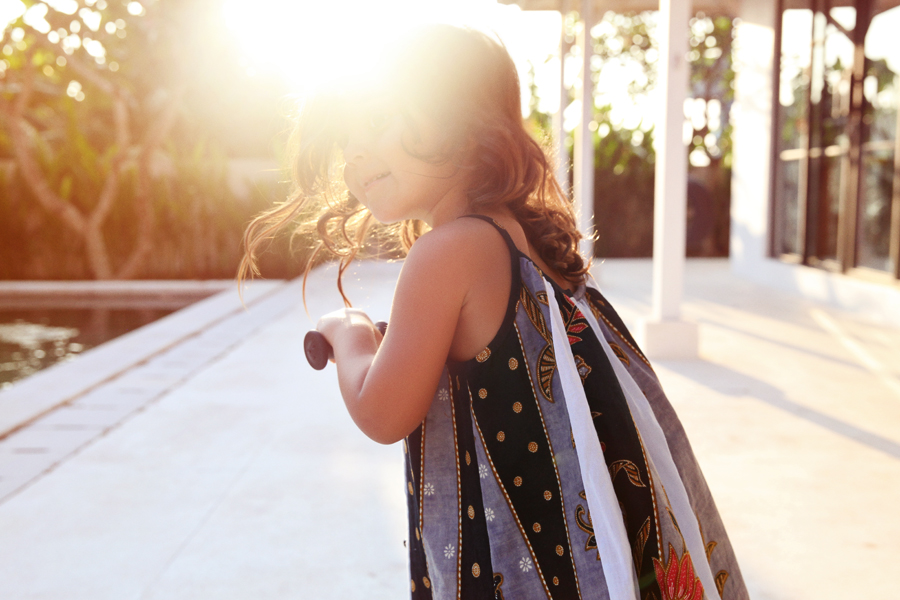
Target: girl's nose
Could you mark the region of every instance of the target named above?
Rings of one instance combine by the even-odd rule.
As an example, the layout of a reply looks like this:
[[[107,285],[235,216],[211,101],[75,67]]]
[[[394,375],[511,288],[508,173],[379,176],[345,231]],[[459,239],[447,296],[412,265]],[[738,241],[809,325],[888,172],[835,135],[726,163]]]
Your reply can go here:
[[[342,150],[345,162],[348,163],[358,163],[364,161],[368,155],[367,143],[359,133],[350,133],[347,138],[347,141]]]

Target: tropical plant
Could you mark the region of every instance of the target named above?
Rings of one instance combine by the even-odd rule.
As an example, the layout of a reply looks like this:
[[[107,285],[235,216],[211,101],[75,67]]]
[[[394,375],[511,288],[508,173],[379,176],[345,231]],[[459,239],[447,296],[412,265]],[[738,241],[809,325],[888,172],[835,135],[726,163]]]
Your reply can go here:
[[[141,0],[25,0],[24,11],[2,34],[0,64],[0,167],[0,216],[6,217],[0,225],[0,252],[20,259],[0,267],[0,277],[109,278],[160,277],[230,277],[240,256],[240,232],[254,212],[275,198],[258,201],[259,191],[252,191],[249,198],[237,198],[229,182],[228,160],[246,151],[271,156],[274,133],[285,125],[275,106],[286,90],[272,80],[253,79],[240,65],[233,44],[216,18],[218,3],[205,0]]]
[[[14,23],[9,36],[15,50],[8,52],[4,72],[2,102],[13,160],[32,197],[82,242],[91,273],[95,278],[134,277],[152,248],[151,173],[162,146],[174,127],[186,86],[177,66],[178,33],[169,27],[174,20],[162,18],[160,6],[153,6],[151,15],[139,2],[73,1],[60,2],[27,2],[25,13]],[[103,227],[126,187],[130,188],[137,231],[132,247],[122,260],[113,260]],[[152,83],[137,75],[149,66],[159,76]],[[153,41],[169,52],[141,53]],[[146,64],[154,58],[166,64]]]

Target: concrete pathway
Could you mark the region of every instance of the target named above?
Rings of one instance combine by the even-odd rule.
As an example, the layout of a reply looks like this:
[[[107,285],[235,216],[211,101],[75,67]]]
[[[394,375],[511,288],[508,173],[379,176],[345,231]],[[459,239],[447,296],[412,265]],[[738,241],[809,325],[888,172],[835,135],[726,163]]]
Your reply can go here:
[[[140,331],[124,346],[111,375],[58,405],[46,400],[46,385],[34,400],[49,408],[12,429],[0,443],[0,599],[395,599],[407,596],[402,452],[399,445],[381,447],[358,433],[343,408],[332,369],[314,373],[302,359],[302,336],[311,325],[301,306],[299,283],[258,285],[247,312],[222,308],[234,299],[225,292],[194,312],[194,319],[219,311],[197,335],[176,339],[129,363],[128,356],[141,346]],[[900,532],[900,516],[892,510],[900,494],[900,331],[879,323],[879,315],[849,314],[734,279],[723,261],[688,261],[685,312],[701,326],[701,360],[657,362],[656,369],[685,425],[728,528],[755,600],[895,598],[888,555]],[[649,309],[649,261],[606,262],[595,269],[602,287],[629,324]],[[385,319],[399,264],[366,263],[346,278],[353,302],[377,319]],[[340,305],[330,269],[314,272],[308,287],[310,313],[315,316]],[[79,366],[106,362],[87,356],[101,347],[45,376],[54,383],[80,380]],[[0,394],[0,416],[10,400],[22,412],[24,382]],[[78,439],[63,448],[55,441],[68,434]]]

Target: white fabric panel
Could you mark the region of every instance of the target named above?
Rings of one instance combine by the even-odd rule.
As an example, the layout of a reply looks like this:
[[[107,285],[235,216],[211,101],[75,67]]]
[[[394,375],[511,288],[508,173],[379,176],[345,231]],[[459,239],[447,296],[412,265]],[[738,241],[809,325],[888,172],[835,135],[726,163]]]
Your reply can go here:
[[[636,579],[630,547],[621,512],[591,415],[580,376],[577,370],[565,328],[552,286],[545,279],[545,285],[550,309],[552,340],[556,357],[557,372],[561,383],[570,421],[596,541],[611,600],[638,600]]]
[[[712,590],[716,590],[713,575],[706,559],[705,549],[696,516],[691,508],[687,493],[671,454],[664,434],[647,399],[631,375],[614,352],[605,337],[586,300],[582,298],[576,302],[598,338],[612,366],[626,398],[631,412],[648,454],[656,467],[659,480],[666,490],[668,498],[685,540],[686,545],[691,554],[695,574],[701,579],[706,597],[712,597]],[[595,283],[591,281],[592,287],[596,287]]]

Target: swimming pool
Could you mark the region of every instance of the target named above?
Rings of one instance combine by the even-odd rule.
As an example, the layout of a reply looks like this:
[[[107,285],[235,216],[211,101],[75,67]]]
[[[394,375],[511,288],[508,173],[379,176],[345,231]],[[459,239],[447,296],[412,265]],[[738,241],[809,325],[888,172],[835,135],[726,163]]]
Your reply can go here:
[[[68,308],[0,309],[0,389],[8,388],[15,382],[57,363],[76,359],[80,353],[172,313],[176,309],[144,308]]]
[[[8,388],[18,381],[60,362],[74,360],[83,352],[153,322],[196,302],[234,286],[234,282],[226,280],[184,281],[0,281],[0,390]]]

